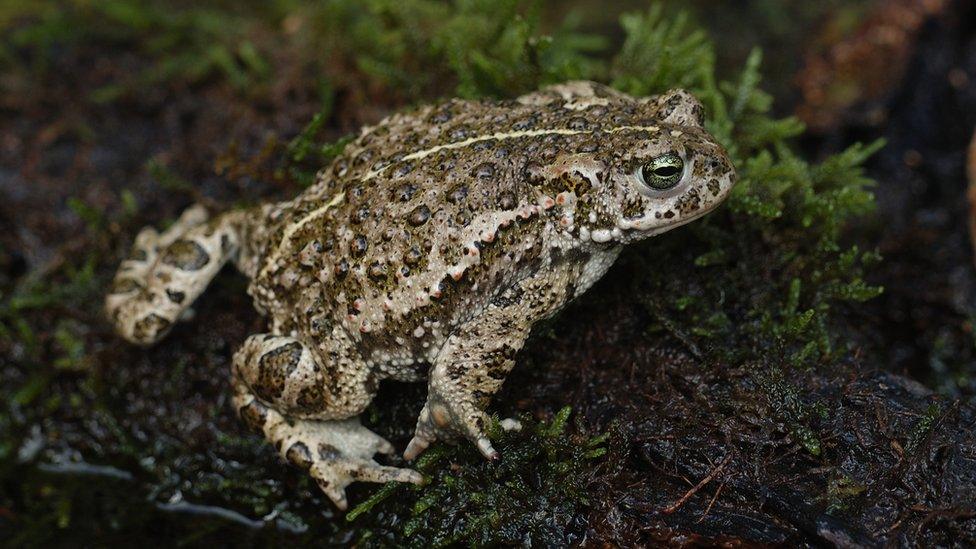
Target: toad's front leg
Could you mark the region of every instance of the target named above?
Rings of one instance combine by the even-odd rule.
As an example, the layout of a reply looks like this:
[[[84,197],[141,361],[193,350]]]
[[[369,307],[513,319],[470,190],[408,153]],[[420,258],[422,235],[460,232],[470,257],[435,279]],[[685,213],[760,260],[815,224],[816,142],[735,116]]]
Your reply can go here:
[[[419,416],[415,434],[404,453],[405,459],[413,459],[437,439],[451,440],[461,435],[475,443],[481,453],[490,460],[499,457],[486,435],[488,417],[484,410],[493,394],[498,390],[514,364],[514,357],[528,335],[528,326],[522,326],[514,319],[507,318],[502,309],[491,305],[488,311],[477,320],[467,323],[451,336],[435,361],[430,376],[427,401]]]
[[[404,453],[406,459],[414,459],[435,440],[451,440],[460,435],[472,441],[487,459],[496,459],[498,454],[486,435],[489,418],[484,411],[493,395],[498,391],[514,364],[515,355],[522,347],[534,322],[547,316],[571,297],[571,273],[560,271],[545,277],[532,277],[517,284],[492,300],[483,312],[461,325],[449,338],[435,359],[430,376],[427,401],[419,416],[415,434]]]

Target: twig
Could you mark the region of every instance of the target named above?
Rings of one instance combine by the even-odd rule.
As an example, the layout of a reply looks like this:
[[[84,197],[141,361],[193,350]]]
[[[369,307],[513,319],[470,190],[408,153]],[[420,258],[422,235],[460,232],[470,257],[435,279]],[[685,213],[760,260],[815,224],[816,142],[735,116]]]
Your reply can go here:
[[[665,331],[677,340],[694,358],[700,362],[704,362],[704,355],[698,347],[685,333],[680,330],[670,318],[665,315],[659,304],[651,304],[648,308],[648,312],[660,322]],[[646,302],[648,300],[641,300]]]
[[[962,506],[949,506],[951,507],[935,509],[929,512],[919,524],[916,529],[916,539],[919,539],[923,530],[927,528],[934,522],[939,519],[945,519],[949,520],[958,519],[969,519],[976,516],[976,510]]]
[[[702,515],[696,522],[696,524],[702,522],[708,515],[712,507],[722,491],[724,489],[725,483],[723,482],[716,491],[713,497],[710,501],[705,511]]]
[[[730,452],[712,471],[695,486],[689,490],[675,503],[661,511],[664,514],[672,514],[683,505],[698,491],[715,478],[715,477],[728,463],[731,459],[732,455]]]

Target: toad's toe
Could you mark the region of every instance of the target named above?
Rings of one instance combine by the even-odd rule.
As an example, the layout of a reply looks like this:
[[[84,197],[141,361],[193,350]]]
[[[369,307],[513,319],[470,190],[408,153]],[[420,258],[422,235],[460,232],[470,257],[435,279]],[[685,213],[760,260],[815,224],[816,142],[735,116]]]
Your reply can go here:
[[[404,459],[409,460],[413,460],[416,458],[427,449],[433,440],[424,436],[417,434],[412,438],[403,454]]]
[[[490,420],[488,416],[468,401],[443,398],[432,392],[428,397],[428,401],[418,417],[415,434],[404,453],[404,457],[409,460],[414,459],[436,440],[451,441],[461,436],[470,440],[487,459],[496,460],[499,456],[486,435],[485,430]]]
[[[309,473],[319,487],[333,502],[341,510],[347,510],[348,504],[345,494],[345,490],[352,482],[370,482],[375,483],[398,482],[410,483],[419,485],[425,482],[424,477],[418,472],[408,469],[381,465],[370,459],[355,459],[340,458],[325,460],[315,460],[309,469]]]

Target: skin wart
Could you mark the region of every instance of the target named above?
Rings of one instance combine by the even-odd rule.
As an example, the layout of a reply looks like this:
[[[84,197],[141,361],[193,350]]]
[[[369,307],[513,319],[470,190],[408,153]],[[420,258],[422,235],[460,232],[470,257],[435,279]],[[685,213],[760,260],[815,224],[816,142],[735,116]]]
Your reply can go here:
[[[122,263],[106,301],[107,313],[124,339],[147,346],[161,339],[228,261],[251,279],[249,290],[257,309],[269,319],[268,332],[250,336],[233,357],[234,406],[245,422],[272,442],[285,460],[306,470],[339,508],[346,508],[345,487],[352,482],[423,482],[416,471],[379,465],[373,455],[393,452],[393,445],[360,425],[358,418],[384,379],[428,382],[428,397],[404,456],[412,460],[434,441],[467,438],[489,459],[499,456],[485,434],[488,419],[484,410],[505,379],[534,323],[554,314],[603,276],[625,245],[669,230],[708,213],[726,197],[737,177],[724,149],[703,128],[703,106],[683,90],[637,99],[592,82],[573,82],[547,88],[511,101],[449,101],[393,115],[362,132],[331,165],[321,171],[315,184],[293,200],[210,217],[201,207],[192,207],[162,235],[149,227],[138,234],[130,257]]]

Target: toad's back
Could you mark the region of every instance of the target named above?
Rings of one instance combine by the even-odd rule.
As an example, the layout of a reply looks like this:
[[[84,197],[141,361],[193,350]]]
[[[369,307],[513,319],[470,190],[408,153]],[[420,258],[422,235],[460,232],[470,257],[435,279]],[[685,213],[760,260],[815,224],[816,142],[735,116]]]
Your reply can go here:
[[[492,294],[504,289],[507,282],[537,267],[545,230],[552,222],[550,193],[531,184],[531,167],[553,163],[559,154],[598,152],[598,140],[611,138],[605,131],[615,127],[648,125],[632,100],[606,91],[583,102],[569,103],[550,93],[528,96],[517,102],[451,101],[391,117],[360,135],[329,168],[320,174],[318,183],[294,200],[264,209],[263,234],[254,239],[254,278],[251,289],[259,307],[270,314],[281,333],[300,332],[313,338],[338,323],[367,347],[402,347],[405,341],[428,347],[433,343],[403,336],[421,331],[438,333],[474,314]]]

